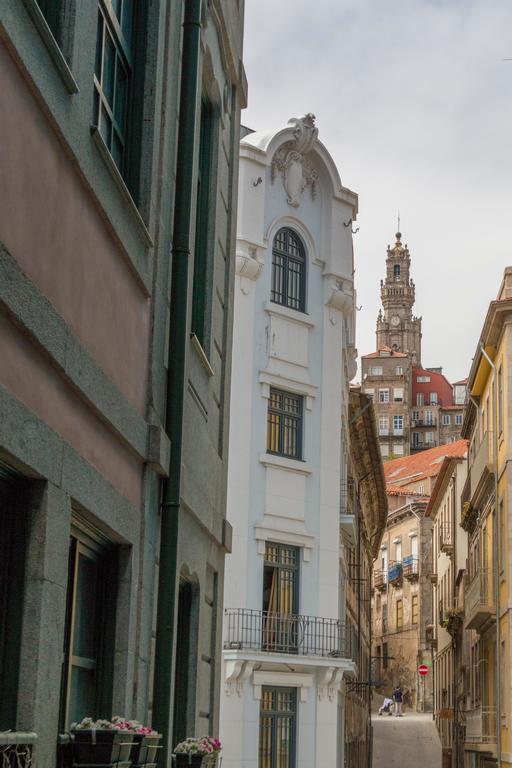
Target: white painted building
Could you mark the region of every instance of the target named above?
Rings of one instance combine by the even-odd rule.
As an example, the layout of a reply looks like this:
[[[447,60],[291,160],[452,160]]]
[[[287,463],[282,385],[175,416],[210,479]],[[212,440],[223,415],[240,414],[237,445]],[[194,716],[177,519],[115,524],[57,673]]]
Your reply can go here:
[[[234,324],[234,341],[230,423],[228,517],[233,529],[233,553],[226,559],[221,720],[224,768],[331,768],[343,765],[344,686],[346,677],[355,672],[344,616],[343,548],[340,543],[340,490],[346,477],[348,382],[355,375],[354,314],[352,227],[357,211],[357,195],[342,186],[334,161],[318,138],[313,115],[308,115],[271,134],[249,133],[241,140]]]

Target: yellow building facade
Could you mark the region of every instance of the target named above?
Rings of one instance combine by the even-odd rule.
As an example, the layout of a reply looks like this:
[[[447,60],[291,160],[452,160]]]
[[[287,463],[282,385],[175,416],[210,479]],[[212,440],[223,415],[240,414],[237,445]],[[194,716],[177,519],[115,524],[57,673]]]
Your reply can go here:
[[[470,398],[463,425],[463,436],[469,440],[468,475],[461,498],[461,524],[468,535],[468,556],[464,598],[464,627],[469,656],[467,663],[458,673],[464,675],[466,686],[466,707],[464,713],[464,768],[487,768],[491,766],[512,766],[512,749],[510,727],[512,688],[511,684],[512,556],[512,293],[512,266],[506,270],[497,300],[490,303],[473,361],[468,383]]]

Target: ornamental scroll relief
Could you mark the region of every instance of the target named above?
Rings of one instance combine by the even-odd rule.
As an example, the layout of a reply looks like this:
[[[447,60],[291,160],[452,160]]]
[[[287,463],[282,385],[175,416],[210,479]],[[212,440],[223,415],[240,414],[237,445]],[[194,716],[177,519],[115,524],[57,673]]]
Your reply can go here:
[[[281,174],[284,188],[286,192],[288,204],[296,208],[300,205],[302,195],[305,188],[310,185],[312,198],[314,200],[316,196],[316,186],[318,178],[318,174],[310,160],[306,156],[312,149],[318,136],[318,130],[315,126],[315,116],[309,113],[302,118],[291,118],[287,124],[294,126],[294,140],[286,143],[275,152],[271,165],[271,177],[273,183],[277,174]]]

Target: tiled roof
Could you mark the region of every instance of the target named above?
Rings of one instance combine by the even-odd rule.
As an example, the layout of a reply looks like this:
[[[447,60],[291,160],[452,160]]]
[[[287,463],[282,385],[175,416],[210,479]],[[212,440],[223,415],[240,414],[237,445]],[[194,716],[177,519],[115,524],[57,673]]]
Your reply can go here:
[[[395,358],[407,358],[408,356],[407,354],[396,351],[387,346],[385,346],[380,349],[372,353],[361,356],[365,359],[372,358],[380,358],[382,352],[389,354],[384,355],[384,359],[389,356]]]
[[[459,440],[455,442],[439,446],[408,456],[390,460],[384,462],[384,469],[387,485],[394,485],[403,486],[427,477],[434,477],[439,473],[442,462],[446,456],[462,458],[467,454],[468,441],[464,440]]]
[[[387,484],[386,489],[386,494],[394,496],[412,496],[424,498],[426,494],[410,489],[390,484]]]
[[[458,385],[465,385],[468,383],[468,379],[466,376],[466,378],[459,381],[453,382],[453,386]]]

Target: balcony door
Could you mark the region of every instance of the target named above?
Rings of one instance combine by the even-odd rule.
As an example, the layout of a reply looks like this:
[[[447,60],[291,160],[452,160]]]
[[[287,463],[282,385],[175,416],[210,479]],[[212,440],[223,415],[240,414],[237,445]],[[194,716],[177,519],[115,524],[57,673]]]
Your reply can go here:
[[[263,647],[268,651],[297,653],[297,627],[298,599],[300,548],[282,544],[266,542],[263,581],[263,608],[262,637]]]
[[[295,764],[296,726],[297,700],[296,689],[280,687],[263,687],[260,712],[259,761],[259,768],[293,768]]]

